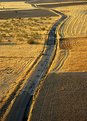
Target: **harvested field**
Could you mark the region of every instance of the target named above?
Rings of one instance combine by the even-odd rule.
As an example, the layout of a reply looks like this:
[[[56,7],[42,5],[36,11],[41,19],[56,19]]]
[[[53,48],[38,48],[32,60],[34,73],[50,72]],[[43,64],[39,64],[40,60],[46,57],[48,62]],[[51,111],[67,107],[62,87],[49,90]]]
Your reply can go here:
[[[77,39],[69,40],[62,42],[61,41],[60,47],[61,45],[61,49],[63,49],[67,50],[68,49],[69,50],[69,54],[68,57],[65,62],[61,69],[58,71],[63,72],[86,72],[87,70],[87,38],[78,39],[80,38]]]
[[[87,119],[87,110],[86,112],[87,106],[87,58],[87,27],[86,16],[87,6],[81,6],[77,7],[77,6],[72,7],[56,8],[56,10],[60,11],[66,14],[68,17],[64,23],[62,25],[59,32],[61,37],[59,41],[59,44],[55,58],[48,75],[45,80],[41,86],[37,97],[36,100],[34,99],[35,104],[34,104],[32,112],[30,121],[40,121],[38,120],[45,121],[86,121]]]
[[[18,19],[14,19],[0,20],[0,41],[0,80],[0,109],[3,111],[4,111],[4,109],[2,110],[2,108],[4,105],[6,101],[14,90],[15,90],[18,85],[21,85],[18,87],[22,87],[22,85],[25,81],[25,79],[30,68],[33,64],[38,56],[40,55],[43,50],[44,45],[47,40],[49,31],[52,26],[58,19],[58,17],[42,17],[40,18],[36,18]],[[0,112],[0,117],[1,119],[1,115],[3,112]]]
[[[30,5],[32,4],[28,4],[22,1],[14,1],[6,2],[9,0],[3,2],[2,0],[0,3],[0,11],[9,10],[14,10],[27,9],[33,9],[35,8]]]
[[[61,26],[61,33],[60,31],[62,38],[67,38],[72,37],[70,38],[77,37],[87,37],[87,20],[86,22],[87,18],[87,14],[86,13],[87,9],[87,5],[82,6],[81,4],[79,7],[75,6],[70,7],[56,8],[56,10],[58,10],[66,14],[68,17],[67,21]]]
[[[7,98],[8,98],[8,97],[15,88],[26,73],[30,67],[34,62],[37,57],[38,57],[41,52],[43,48],[43,46],[41,45],[35,46],[37,45],[24,45],[8,46],[8,44],[6,48],[6,46],[1,46],[0,49],[0,104],[1,102],[0,107],[1,107],[3,103],[3,100],[1,99]]]
[[[83,6],[79,6],[79,8],[77,7],[67,7],[62,9],[60,8],[58,9],[65,13],[69,16],[68,18],[61,27],[60,30],[61,39],[60,40],[60,46],[59,44],[60,51],[64,50],[64,51],[68,50],[69,51],[69,55],[63,66],[64,66],[64,67],[63,69],[62,67],[59,71],[61,71],[61,70],[62,69],[63,73],[64,72],[69,71],[70,72],[74,71],[77,72],[86,72],[87,70],[86,61],[87,63],[87,56],[86,58],[87,54],[86,55],[87,51],[87,21],[86,23],[87,16],[86,14],[87,6],[86,4],[83,8]],[[64,70],[65,66],[66,66],[66,71]],[[67,64],[65,63],[68,62]],[[67,65],[68,64],[70,65]]]

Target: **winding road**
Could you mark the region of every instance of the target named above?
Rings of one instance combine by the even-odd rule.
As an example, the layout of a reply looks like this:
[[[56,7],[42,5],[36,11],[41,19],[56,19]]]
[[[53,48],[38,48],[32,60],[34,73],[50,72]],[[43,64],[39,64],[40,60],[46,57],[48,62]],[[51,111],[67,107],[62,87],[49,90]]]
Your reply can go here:
[[[6,120],[8,121],[12,121],[12,120],[17,121],[21,121],[25,120],[23,121],[27,120],[28,116],[27,118],[26,110],[28,110],[29,112],[30,105],[32,102],[32,101],[35,91],[37,88],[41,80],[45,77],[54,58],[56,51],[57,44],[56,35],[56,29],[57,27],[60,23],[62,21],[67,17],[62,14],[63,16],[54,24],[49,33],[48,39],[46,47],[46,49],[43,54],[43,56],[41,60],[38,64],[36,68],[29,79],[28,79],[26,84],[22,91],[16,99],[16,100],[12,107],[11,111],[8,116]],[[15,118],[14,116],[15,113]],[[59,16],[59,13],[58,14]]]
[[[46,44],[43,52],[40,58],[41,58],[40,60],[38,59],[37,63],[38,63],[36,67],[33,71],[31,75],[27,80],[27,81],[26,85],[25,85],[20,93],[16,98],[14,103],[10,111],[5,119],[7,121],[27,121],[29,117],[28,116],[30,115],[31,118],[31,115],[29,113],[30,110],[31,112],[31,107],[33,100],[34,97],[36,92],[38,92],[38,88],[37,88],[44,79],[46,76],[53,61],[56,54],[57,48],[59,46],[58,44],[59,38],[57,36],[57,28],[60,29],[60,28],[67,18],[67,16],[62,13],[52,9],[50,10],[46,8],[40,8],[44,6],[39,6],[39,8],[35,10],[29,10],[13,11],[4,11],[0,12],[1,19],[9,18],[24,17],[31,17],[48,16],[55,16],[59,15],[62,17],[54,24],[49,33],[48,40]],[[58,71],[61,67],[68,56],[69,51],[67,50],[64,55],[64,57],[60,60],[59,64],[54,70]],[[52,8],[54,6],[53,4]],[[12,14],[15,13],[14,15]]]

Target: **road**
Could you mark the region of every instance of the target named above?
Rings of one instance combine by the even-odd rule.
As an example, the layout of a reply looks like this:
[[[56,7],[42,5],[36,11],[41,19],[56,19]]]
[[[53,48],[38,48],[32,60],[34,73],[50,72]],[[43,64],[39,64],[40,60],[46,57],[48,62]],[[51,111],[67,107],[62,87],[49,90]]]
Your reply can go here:
[[[23,89],[18,96],[17,96],[15,101],[11,109],[11,110],[6,118],[6,121],[27,121],[28,117],[28,114],[30,110],[30,107],[32,103],[35,91],[37,91],[37,88],[40,83],[41,80],[43,80],[47,73],[55,56],[57,47],[56,33],[56,29],[61,23],[63,21],[68,17],[63,14],[59,12],[55,11],[53,11],[53,13],[45,9],[37,9],[35,10],[31,10],[27,11],[23,10],[19,11],[6,11],[0,12],[1,19],[2,18],[4,19],[7,18],[26,17],[32,17],[47,16],[45,15],[50,16],[54,15],[52,16],[54,16],[58,14],[59,15],[60,13],[61,17],[55,24],[54,24],[49,33],[48,41],[47,41],[46,45],[45,50],[42,55],[42,59],[39,62],[35,69],[31,75],[28,79],[26,84]],[[41,14],[42,12],[42,16]],[[52,103],[52,100],[51,101]]]
[[[32,101],[34,93],[42,78],[44,78],[46,74],[47,73],[50,66],[54,58],[56,51],[56,28],[60,23],[60,21],[57,21],[53,26],[49,33],[48,41],[47,43],[45,52],[44,52],[41,60],[34,71],[30,78],[28,79],[26,84],[22,91],[16,99],[15,102],[12,107],[11,111],[8,116],[6,120],[7,121],[13,121],[11,120],[18,121],[23,121],[27,120],[26,110],[28,110],[29,112],[30,105]],[[14,115],[15,113],[15,117]]]
[[[60,49],[59,47],[56,56],[55,55],[56,60],[57,61],[53,62],[55,68],[53,68],[52,72],[49,72],[49,73],[44,81],[40,91],[39,91],[38,95],[35,99],[34,98],[35,102],[32,107],[33,108],[31,112],[31,117],[29,117],[29,121],[86,121],[87,119],[87,87],[87,65],[86,67],[87,58],[85,58],[87,55],[87,46],[86,39],[87,41],[86,27],[84,27],[87,25],[86,21],[83,21],[86,16],[85,11],[87,12],[87,7],[86,5],[86,10],[83,5],[81,10],[81,7],[79,12],[79,7],[75,7],[78,8],[76,11],[70,12],[70,16],[72,16],[73,19],[74,17],[74,21],[70,22],[70,24],[69,25],[69,21],[71,21],[71,18],[67,19],[62,25],[63,26],[59,28],[63,30],[63,32],[60,30],[63,35],[62,35],[65,40],[61,40],[60,38]],[[81,36],[85,36],[82,38],[80,38],[80,34]],[[75,8],[73,7],[72,7],[71,11]],[[66,36],[68,32],[68,36],[66,38]],[[56,9],[59,10],[59,9],[60,8]],[[69,17],[69,14],[67,14],[68,15]],[[77,16],[74,15],[76,14]],[[66,31],[67,28],[67,33]],[[59,53],[61,52],[62,54]],[[66,24],[67,22],[67,26]],[[77,29],[78,27],[78,31]],[[84,31],[85,29],[85,33]],[[76,37],[75,35],[76,33]],[[66,43],[65,41],[66,39]],[[69,51],[69,55],[68,53]]]

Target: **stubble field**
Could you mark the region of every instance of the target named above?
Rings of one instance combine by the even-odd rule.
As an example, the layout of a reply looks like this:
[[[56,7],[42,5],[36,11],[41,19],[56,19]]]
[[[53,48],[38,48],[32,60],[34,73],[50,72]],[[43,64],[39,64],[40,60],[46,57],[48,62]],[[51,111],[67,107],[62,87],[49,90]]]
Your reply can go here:
[[[74,121],[80,120],[78,121],[83,121],[87,120],[86,112],[87,104],[87,56],[87,21],[86,23],[87,15],[87,5],[83,5],[85,6],[76,6],[55,8],[55,10],[57,10],[64,13],[64,14],[68,16],[68,17],[65,22],[64,22],[60,28],[59,32],[60,36],[59,44],[56,55],[50,70],[49,73],[44,82],[39,93],[32,111],[31,119],[28,121],[36,121],[40,120],[45,121],[67,121],[65,120]]]
[[[44,45],[47,40],[49,31],[52,26],[56,21],[59,18],[57,17],[41,17],[36,18],[29,18],[21,19],[23,18],[15,19],[0,20],[0,108],[1,110],[6,101],[14,90],[16,89],[17,85],[24,81],[25,79],[24,77],[26,76],[27,72],[31,66],[32,66],[36,59],[41,53],[43,51]]]

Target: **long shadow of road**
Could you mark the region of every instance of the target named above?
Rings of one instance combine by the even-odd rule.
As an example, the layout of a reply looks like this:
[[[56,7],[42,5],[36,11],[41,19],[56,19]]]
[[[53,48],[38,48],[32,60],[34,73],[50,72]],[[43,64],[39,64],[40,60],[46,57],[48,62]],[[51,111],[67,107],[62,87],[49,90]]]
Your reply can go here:
[[[40,121],[38,120],[43,119],[43,121],[69,121],[67,120],[74,121],[78,121],[76,120],[82,121],[87,119],[87,84],[87,72],[63,72],[59,73],[53,73],[48,75],[44,83],[39,95],[37,99],[33,110],[31,120],[29,121]]]
[[[69,6],[82,5],[87,5],[87,1],[80,2],[82,1],[76,2],[72,2],[72,4],[70,0],[70,3],[65,2],[63,3],[64,2],[54,4],[50,4],[49,2],[49,4],[37,5],[38,7],[51,8],[62,7],[67,6],[65,7]]]
[[[30,10],[14,10],[10,11],[12,10],[8,11],[0,11],[0,19],[4,19],[13,18],[18,18],[23,17],[21,18],[34,17],[40,17],[53,16],[58,16],[56,14],[51,12],[51,11],[40,9],[34,9]]]

